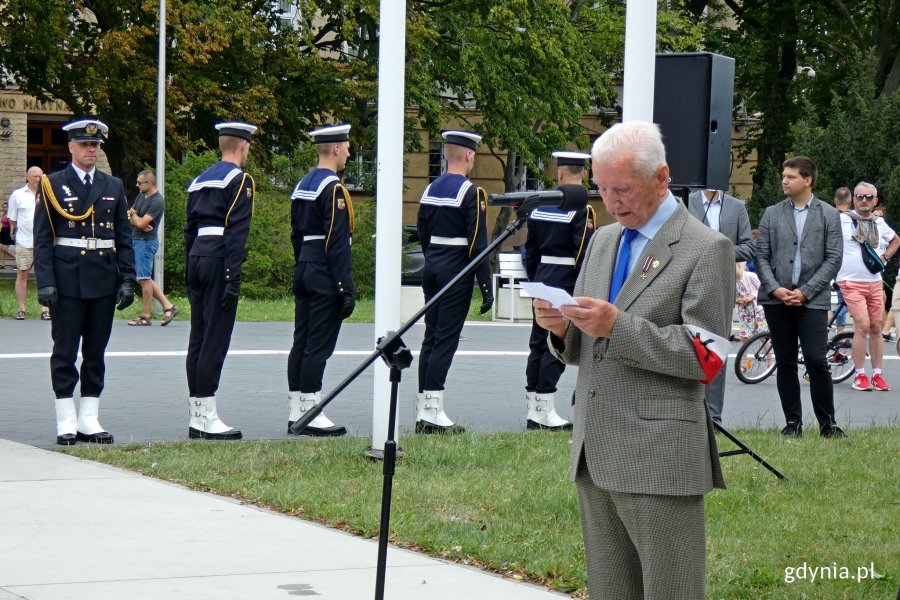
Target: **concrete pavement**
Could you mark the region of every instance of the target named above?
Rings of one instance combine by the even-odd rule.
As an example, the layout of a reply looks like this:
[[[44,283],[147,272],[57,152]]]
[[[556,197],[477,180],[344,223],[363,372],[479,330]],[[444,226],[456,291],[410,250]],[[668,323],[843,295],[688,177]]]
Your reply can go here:
[[[340,531],[243,504],[228,498],[202,493],[127,471],[0,439],[0,600],[138,600],[149,599],[284,600],[297,596],[342,600],[374,597],[378,541],[360,539]],[[388,551],[385,598],[392,600],[436,600],[490,598],[494,600],[550,600],[567,596],[468,567],[391,547]]]

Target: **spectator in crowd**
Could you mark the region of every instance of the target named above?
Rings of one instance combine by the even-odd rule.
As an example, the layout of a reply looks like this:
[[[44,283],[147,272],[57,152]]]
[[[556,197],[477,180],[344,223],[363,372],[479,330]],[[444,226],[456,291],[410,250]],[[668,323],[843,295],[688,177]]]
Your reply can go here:
[[[873,184],[866,182],[859,182],[854,189],[853,200],[854,209],[840,214],[843,242],[843,261],[835,280],[841,290],[853,321],[852,357],[856,373],[852,385],[853,389],[859,391],[890,391],[889,386],[882,375],[884,340],[881,336],[884,312],[884,297],[882,275],[883,265],[867,259],[868,252],[866,246],[877,253],[883,263],[887,263],[900,247],[900,238],[882,219],[873,214],[873,208],[878,202],[877,190]],[[865,361],[867,346],[873,371],[871,381],[865,372]]]
[[[782,188],[787,198],[767,208],[760,222],[757,244],[757,274],[760,280],[759,302],[763,305],[776,358],[777,386],[786,422],[781,434],[786,437],[802,436],[802,410],[798,372],[798,342],[802,349],[810,384],[810,393],[821,436],[829,438],[845,438],[846,434],[836,425],[831,374],[826,358],[831,283],[840,268],[843,250],[839,212],[812,194],[817,172],[815,163],[806,156],[795,156],[783,162]]]
[[[894,327],[893,298],[893,288],[889,286],[888,281],[893,281],[897,275],[897,268],[896,263],[891,263],[886,266],[883,278],[885,297],[885,319],[882,331],[882,337],[887,342],[894,342],[896,338]],[[897,232],[897,226],[886,215],[884,206],[878,205],[873,210],[873,214],[883,219],[887,226]]]
[[[26,171],[26,185],[14,191],[9,198],[8,207],[8,214],[11,231],[11,236],[15,244],[15,248],[17,275],[15,285],[15,292],[18,305],[18,310],[15,316],[15,320],[24,320],[26,315],[26,298],[28,275],[33,266],[34,260],[33,226],[36,194],[43,172],[38,166],[33,166]],[[42,307],[41,320],[50,320],[50,313],[46,307]]]
[[[747,270],[745,262],[736,262],[736,303],[738,311],[739,329],[739,338],[742,343],[752,336],[767,328],[765,317],[762,307],[756,302],[760,283],[756,274]]]
[[[256,125],[240,122],[227,122],[214,125],[218,132],[221,160],[203,171],[189,186],[185,229],[186,281],[191,310],[191,324],[186,364],[190,417],[188,434],[190,439],[237,440],[242,438],[242,432],[226,425],[218,415],[216,396],[224,363],[231,340],[241,288],[243,263],[246,259],[245,246],[250,230],[255,194],[255,181],[243,168],[249,153],[252,136],[257,130]]]
[[[714,378],[726,349],[734,302],[734,252],[732,243],[691,217],[668,189],[669,173],[659,128],[651,123],[633,121],[613,125],[597,139],[592,150],[593,175],[606,209],[618,223],[600,228],[592,240],[574,290],[576,305],[553,309],[548,301],[534,300],[535,315],[540,325],[550,332],[549,344],[565,363],[579,366],[570,470],[579,498],[590,597],[600,599],[643,598],[705,598],[706,543],[703,495],[715,487],[724,487],[712,422],[704,400],[703,384]],[[709,349],[697,340],[710,342]]]
[[[846,326],[846,317],[848,313],[848,309],[844,301],[842,293],[839,287],[835,285],[836,297],[838,304],[843,306],[834,316],[833,322],[837,333],[843,332]],[[841,187],[836,190],[833,202],[836,209],[841,213],[845,213],[851,209],[851,190],[846,187]]]
[[[105,352],[111,333],[115,310],[123,310],[134,301],[134,256],[126,214],[127,204],[122,181],[95,168],[100,148],[107,139],[108,127],[96,119],[81,119],[62,126],[69,138],[70,164],[64,169],[43,177],[37,190],[34,220],[34,266],[40,304],[51,309],[53,348],[50,361],[52,387],[56,397],[57,445],[72,445],[79,441],[111,445],[115,438],[98,423],[100,398],[105,384]],[[77,414],[73,395],[80,378],[81,399]],[[80,349],[80,371],[75,367]]]
[[[703,189],[691,193],[688,200],[688,211],[704,224],[728,238],[733,244],[736,261],[744,262],[755,257],[755,243],[752,236],[750,222],[747,210],[743,202],[721,190]],[[705,387],[705,396],[713,421],[721,425],[721,421],[724,404],[725,380],[727,369],[723,367],[714,381]]]
[[[8,259],[14,261],[15,257],[14,253],[10,250],[10,246],[14,245],[11,235],[11,225],[7,214],[8,210],[8,203],[4,202],[0,208],[0,268],[6,268]]]
[[[136,184],[139,192],[127,213],[132,229],[132,236],[135,255],[135,266],[137,281],[141,288],[143,304],[141,316],[128,322],[132,326],[149,326],[151,322],[151,305],[154,298],[159,301],[164,310],[164,317],[160,325],[167,326],[178,313],[178,308],[170,302],[158,285],[152,278],[154,257],[159,247],[157,228],[164,214],[164,199],[157,187],[155,172],[143,169],[138,175]]]

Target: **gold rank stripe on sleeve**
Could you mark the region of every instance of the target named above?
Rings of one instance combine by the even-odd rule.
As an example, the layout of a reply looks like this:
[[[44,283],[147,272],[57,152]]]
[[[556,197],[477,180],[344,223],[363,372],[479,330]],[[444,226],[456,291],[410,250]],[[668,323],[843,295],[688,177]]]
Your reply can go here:
[[[591,224],[594,223],[595,228],[596,216],[594,209],[589,204],[585,207],[587,212],[585,220],[585,226],[582,235],[578,251],[575,256],[575,265],[577,265],[584,248],[586,238],[589,230],[592,230]]]
[[[249,175],[244,172],[242,180],[237,193],[225,216],[224,226],[227,227],[228,225],[230,215],[234,208],[244,189],[244,184]],[[255,186],[255,182],[250,178],[254,189],[251,195],[251,216],[253,213],[254,208]]]
[[[485,208],[487,204],[487,191],[480,187],[476,187],[476,226],[469,248],[468,256],[472,259],[472,255],[476,243],[477,243],[478,230],[480,223],[480,214],[483,200]]]
[[[351,234],[355,226],[355,218],[351,196],[348,191],[342,184],[338,183],[333,187],[332,204],[332,211],[331,220],[325,242],[325,251],[327,252],[329,245],[331,236],[333,229],[338,199],[338,191],[340,191],[344,200],[346,201],[348,214],[348,227]]]
[[[55,211],[67,220],[75,222],[83,221],[91,217],[92,223],[92,232],[93,230],[93,221],[94,209],[93,204],[83,215],[75,215],[71,214],[62,207],[57,199],[47,176],[45,174],[41,179],[41,191],[44,198],[45,209],[47,213],[54,239],[56,239],[55,229],[51,215],[49,211],[49,206],[52,205]]]

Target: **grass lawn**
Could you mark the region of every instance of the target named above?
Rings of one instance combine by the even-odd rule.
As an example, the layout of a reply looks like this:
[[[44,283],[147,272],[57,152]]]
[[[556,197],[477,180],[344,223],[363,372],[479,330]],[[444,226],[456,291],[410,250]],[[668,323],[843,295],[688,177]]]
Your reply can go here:
[[[900,582],[900,428],[873,428],[851,431],[849,441],[823,440],[813,434],[797,440],[785,440],[775,431],[745,430],[734,433],[789,477],[781,482],[746,455],[722,459],[728,488],[706,496],[708,597],[727,599],[894,599]],[[516,578],[526,579],[585,598],[585,570],[574,486],[568,481],[569,433],[532,432],[449,436],[408,436],[401,441],[406,455],[399,461],[393,483],[391,542],[436,556],[482,566]],[[378,536],[382,466],[363,457],[369,439],[352,438],[226,443],[195,442],[103,447],[80,445],[68,452],[75,455],[124,467],[196,489],[221,494],[368,537]],[[872,565],[877,576],[860,581],[848,579]],[[812,582],[811,567],[827,567],[829,576],[820,571]],[[721,450],[730,449],[730,443],[723,439]]]
[[[294,312],[293,297],[285,296],[284,298],[272,300],[241,298],[238,306],[237,321],[256,322],[280,321],[289,322],[294,321]],[[0,281],[0,320],[13,318],[18,308],[14,292],[14,279]],[[358,298],[354,313],[344,322],[349,323],[374,323],[374,298]],[[40,308],[37,301],[37,294],[33,278],[29,283],[26,298],[26,313],[28,319],[37,319],[40,315]],[[123,311],[116,313],[116,319],[136,319],[142,311],[142,304],[139,287],[137,287],[135,302]],[[479,293],[474,292],[467,320],[490,321],[490,311],[485,315],[480,315],[481,298]],[[190,307],[187,297],[167,296],[179,309],[178,320],[190,321]],[[161,310],[152,314],[155,321],[162,318]]]

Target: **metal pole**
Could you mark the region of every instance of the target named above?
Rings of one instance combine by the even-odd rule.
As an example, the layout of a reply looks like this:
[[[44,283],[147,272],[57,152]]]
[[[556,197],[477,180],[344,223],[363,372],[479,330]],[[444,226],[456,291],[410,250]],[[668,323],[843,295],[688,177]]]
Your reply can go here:
[[[400,323],[400,291],[403,178],[403,154],[405,91],[405,77],[406,3],[393,0],[380,0],[378,97],[377,172],[376,194],[377,206],[376,241],[375,340],[385,332],[396,330]],[[388,421],[390,398],[389,368],[379,361],[374,373],[372,447],[369,454],[376,457],[383,455],[385,441],[388,437]],[[398,437],[395,430],[394,439]]]
[[[653,116],[656,39],[657,0],[628,0],[626,10],[623,100],[623,122],[638,120],[652,122]]]
[[[157,113],[156,179],[159,192],[165,199],[165,101],[166,67],[166,0],[160,0],[159,15],[158,70]],[[164,252],[165,248],[164,227],[164,216],[157,225],[157,232],[159,243],[159,247],[154,259],[154,280],[162,291],[164,287]],[[162,310],[160,303],[154,299],[153,306],[158,310]]]

